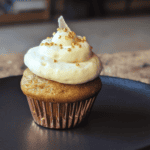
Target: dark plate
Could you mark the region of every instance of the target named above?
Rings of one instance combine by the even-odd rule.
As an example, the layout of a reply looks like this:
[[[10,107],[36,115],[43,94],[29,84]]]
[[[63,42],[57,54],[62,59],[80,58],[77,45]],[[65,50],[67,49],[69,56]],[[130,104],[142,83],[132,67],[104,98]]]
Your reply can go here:
[[[146,146],[150,144],[150,85],[126,79],[105,76],[101,76],[102,84],[102,88],[95,102],[89,118],[77,127],[72,129],[66,130],[56,130],[48,129],[41,127],[34,123],[32,118],[26,98],[23,94],[20,88],[20,81],[22,76],[17,76],[15,77],[11,77],[0,79],[0,149],[5,150],[47,150],[45,149],[54,150],[64,150],[62,149],[71,150],[77,150],[75,149],[84,150],[91,150],[89,149],[98,150],[132,150],[141,148]]]

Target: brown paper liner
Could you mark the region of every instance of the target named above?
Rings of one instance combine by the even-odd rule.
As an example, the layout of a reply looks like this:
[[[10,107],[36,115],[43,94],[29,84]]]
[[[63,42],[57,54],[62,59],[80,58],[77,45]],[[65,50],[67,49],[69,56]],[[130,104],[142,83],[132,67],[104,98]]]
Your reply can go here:
[[[47,128],[59,129],[63,129],[75,127],[76,125],[80,124],[83,119],[88,116],[91,110],[97,95],[93,97],[86,100],[81,101],[72,103],[54,103],[41,101],[30,98],[32,97],[26,96],[27,98],[31,113],[34,120],[37,124]]]

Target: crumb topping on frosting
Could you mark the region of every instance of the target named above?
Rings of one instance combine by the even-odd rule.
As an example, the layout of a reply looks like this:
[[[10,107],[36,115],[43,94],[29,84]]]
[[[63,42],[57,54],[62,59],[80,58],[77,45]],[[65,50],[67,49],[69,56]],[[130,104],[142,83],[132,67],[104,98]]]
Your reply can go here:
[[[71,52],[71,48],[68,48],[68,51]]]
[[[77,35],[76,34],[75,32],[70,30],[70,29],[65,22],[62,16],[58,19],[59,27],[58,29],[57,27],[57,33],[53,32],[53,37],[48,37],[42,41],[40,45],[31,49],[26,55],[25,58],[25,63],[33,73],[42,77],[48,79],[56,81],[63,83],[75,84],[78,83],[83,83],[91,80],[98,76],[102,68],[101,63],[99,59],[92,51],[93,47],[89,45],[85,36],[82,37]],[[43,63],[41,57],[45,58]]]
[[[56,62],[58,61],[54,59],[54,62]]]

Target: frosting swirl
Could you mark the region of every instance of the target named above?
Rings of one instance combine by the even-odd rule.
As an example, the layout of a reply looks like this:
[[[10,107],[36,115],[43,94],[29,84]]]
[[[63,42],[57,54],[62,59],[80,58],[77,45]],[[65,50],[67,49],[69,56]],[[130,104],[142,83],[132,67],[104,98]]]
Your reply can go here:
[[[29,49],[27,53],[25,54],[24,58],[24,62],[27,67],[35,74],[39,76],[47,79],[56,81],[61,83],[70,84],[79,84],[87,82],[92,80],[96,78],[100,73],[102,69],[102,64],[98,56],[92,52],[92,48],[88,43],[86,40],[86,37],[77,36],[74,32],[70,30],[70,29],[65,22],[62,16],[58,19],[59,27],[57,30],[57,33],[53,33],[53,37],[51,38],[48,37],[41,42],[39,46]]]

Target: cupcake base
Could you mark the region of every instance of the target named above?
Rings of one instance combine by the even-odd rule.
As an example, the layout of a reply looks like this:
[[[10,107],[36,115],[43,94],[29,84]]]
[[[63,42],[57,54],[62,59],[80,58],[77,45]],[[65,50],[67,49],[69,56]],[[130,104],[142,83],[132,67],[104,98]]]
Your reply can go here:
[[[86,100],[76,102],[72,103],[57,103],[47,102],[39,100],[36,100],[28,96],[26,96],[28,101],[29,107],[33,118],[35,122],[39,125],[47,128],[58,129],[65,129],[74,127],[80,124],[84,119],[84,118],[88,117],[93,105],[96,98],[98,94],[93,97]]]

